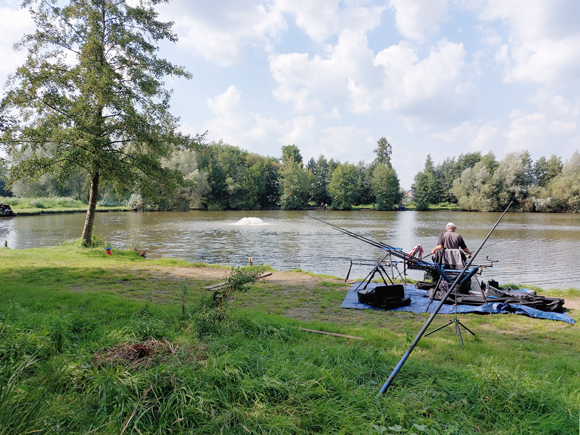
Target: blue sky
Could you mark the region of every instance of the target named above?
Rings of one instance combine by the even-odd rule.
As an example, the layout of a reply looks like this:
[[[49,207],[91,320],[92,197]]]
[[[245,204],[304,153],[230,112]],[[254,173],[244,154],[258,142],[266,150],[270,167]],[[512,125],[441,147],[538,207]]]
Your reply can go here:
[[[429,152],[437,163],[445,158],[473,151],[494,152],[499,159],[509,152],[528,149],[534,158],[556,154],[567,160],[580,145],[580,4],[577,0],[397,0],[377,1],[355,0],[232,0],[196,1],[176,0],[159,8],[162,19],[174,21],[179,43],[161,45],[160,54],[194,73],[192,81],[167,79],[166,84],[175,90],[171,110],[181,118],[183,132],[194,133],[208,132],[208,139],[226,142],[263,155],[280,156],[282,144],[297,144],[306,160],[321,154],[343,161],[372,160],[377,139],[386,135],[393,147],[393,164],[404,187],[409,187],[416,172],[421,169]],[[19,10],[19,1],[0,0],[0,82],[22,62],[24,54],[12,52],[12,44],[33,27],[26,11]]]

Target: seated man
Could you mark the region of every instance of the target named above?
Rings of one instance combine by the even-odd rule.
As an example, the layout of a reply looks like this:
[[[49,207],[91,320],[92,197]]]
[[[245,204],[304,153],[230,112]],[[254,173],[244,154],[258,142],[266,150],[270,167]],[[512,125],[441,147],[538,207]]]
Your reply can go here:
[[[431,251],[434,261],[438,263],[453,267],[453,268],[462,267],[465,260],[465,256],[464,252],[471,256],[471,251],[467,248],[462,236],[455,232],[456,228],[455,224],[450,222],[446,226],[446,232],[440,234],[438,239],[437,246]],[[459,250],[460,247],[463,251]]]

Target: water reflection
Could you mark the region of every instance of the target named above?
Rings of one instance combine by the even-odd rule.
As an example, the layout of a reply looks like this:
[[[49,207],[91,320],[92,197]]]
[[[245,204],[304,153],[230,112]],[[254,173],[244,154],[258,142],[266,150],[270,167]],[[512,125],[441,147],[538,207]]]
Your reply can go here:
[[[96,234],[102,235],[114,246],[140,245],[151,249],[152,257],[169,256],[194,261],[239,265],[247,264],[248,257],[253,257],[255,264],[269,264],[278,269],[285,270],[299,268],[315,272],[342,276],[346,274],[349,257],[379,259],[382,253],[371,246],[342,234],[334,229],[296,212],[285,211],[215,212],[184,212],[126,213],[99,213],[95,219]],[[501,261],[487,274],[501,282],[514,282],[540,285],[544,287],[579,287],[580,272],[576,266],[575,250],[580,240],[580,217],[572,214],[536,214],[508,213],[480,255],[480,260],[488,256]],[[307,213],[375,240],[379,240],[407,251],[420,242],[428,253],[449,220],[455,223],[472,251],[476,249],[499,217],[499,213],[475,213],[442,211],[430,212],[380,212],[368,211],[346,212],[312,212]],[[54,245],[61,241],[79,237],[84,221],[84,214],[66,214],[8,218],[0,218],[0,242],[7,240],[10,247],[18,249]],[[233,225],[249,215],[261,219],[268,225]],[[365,269],[358,269],[357,276],[365,276]]]

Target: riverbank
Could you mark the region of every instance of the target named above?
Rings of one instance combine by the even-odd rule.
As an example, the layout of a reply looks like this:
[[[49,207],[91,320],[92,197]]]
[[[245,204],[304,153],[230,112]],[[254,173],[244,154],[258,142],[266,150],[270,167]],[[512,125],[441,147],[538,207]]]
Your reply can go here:
[[[339,307],[349,285],[337,279],[298,272],[276,272],[253,285],[248,291],[235,293],[227,315],[218,315],[211,307],[214,293],[203,288],[225,280],[229,269],[196,266],[176,259],[145,260],[134,252],[113,250],[113,256],[105,256],[104,250],[65,246],[25,250],[0,249],[0,278],[3,303],[0,307],[0,378],[0,425],[5,433],[49,432],[56,429],[69,433],[185,433],[440,433],[565,434],[578,432],[579,351],[578,327],[560,322],[542,321],[514,315],[490,316],[466,315],[461,319],[478,334],[461,347],[455,334],[447,330],[422,340],[385,397],[377,397],[376,393],[427,318],[423,314],[345,310]],[[140,349],[147,354],[147,343],[155,343],[158,353],[130,364],[105,349]],[[299,327],[363,337],[361,341],[301,331]],[[565,292],[566,303],[580,299],[579,292]],[[569,313],[578,320],[580,313],[576,307]],[[443,325],[447,318],[443,316],[434,323]]]
[[[15,214],[23,216],[47,214],[76,213],[86,213],[87,209],[87,204],[82,201],[66,197],[48,197],[28,198],[0,197],[0,202],[10,206]],[[130,207],[126,206],[97,206],[97,212],[130,211]]]

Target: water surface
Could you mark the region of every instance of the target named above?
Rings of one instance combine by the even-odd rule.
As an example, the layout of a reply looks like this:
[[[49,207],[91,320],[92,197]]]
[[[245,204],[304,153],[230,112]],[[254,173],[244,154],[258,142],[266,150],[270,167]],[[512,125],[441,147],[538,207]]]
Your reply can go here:
[[[95,233],[104,236],[114,248],[137,244],[150,250],[152,259],[163,256],[180,258],[193,262],[199,261],[237,266],[247,264],[250,256],[256,264],[269,264],[279,270],[299,269],[345,277],[351,257],[375,260],[381,258],[381,251],[335,230],[298,212],[288,211],[261,211],[219,212],[190,211],[186,212],[114,213],[98,213],[95,220]],[[482,261],[486,256],[499,261],[483,275],[484,279],[495,278],[501,283],[535,284],[544,287],[580,287],[580,268],[576,267],[580,238],[580,216],[574,214],[509,213],[504,218],[478,257]],[[444,211],[422,212],[378,212],[377,211],[329,212],[310,211],[306,213],[372,239],[379,240],[407,251],[420,242],[428,253],[435,245],[439,234],[443,231],[448,220],[454,222],[471,250],[475,251],[500,215],[499,213],[477,213]],[[10,247],[18,249],[55,245],[62,241],[80,237],[85,214],[55,214],[51,215],[0,218],[0,241],[7,240]],[[267,225],[234,225],[244,217],[258,217]],[[369,268],[362,267],[354,270],[354,277],[365,276]],[[422,278],[415,272],[414,278]]]

